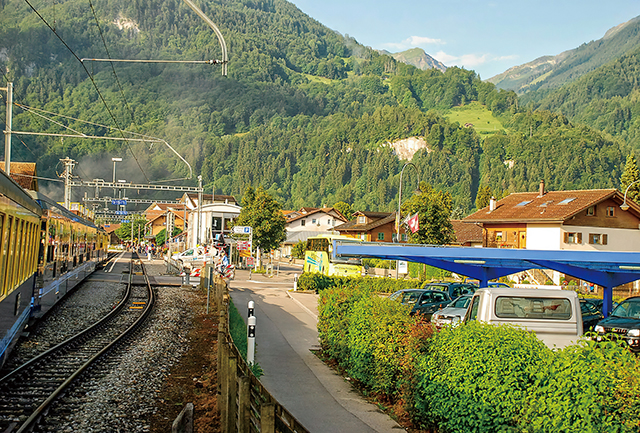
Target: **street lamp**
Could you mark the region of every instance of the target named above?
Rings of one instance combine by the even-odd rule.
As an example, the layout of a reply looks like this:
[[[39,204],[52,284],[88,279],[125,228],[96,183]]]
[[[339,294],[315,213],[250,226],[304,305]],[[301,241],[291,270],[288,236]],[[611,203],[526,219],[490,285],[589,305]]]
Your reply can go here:
[[[629,209],[629,205],[626,203],[627,195],[628,192],[631,186],[639,182],[640,182],[640,179],[637,180],[628,185],[625,191],[623,203],[624,204],[620,205],[621,210],[626,211]]]
[[[121,162],[122,160],[122,158],[118,157],[115,157],[111,158],[113,162],[113,178],[112,183],[115,184],[116,180],[116,162]],[[114,196],[115,198],[116,191],[115,187],[114,190]]]
[[[402,198],[402,182],[404,170],[407,166],[412,166],[416,170],[418,178],[418,189],[420,184],[419,175],[419,171],[413,163],[409,162],[405,163],[401,171],[399,186],[399,193],[398,212],[396,216],[396,242],[400,243],[400,218]],[[397,259],[396,264],[396,280],[399,276],[399,262]]]

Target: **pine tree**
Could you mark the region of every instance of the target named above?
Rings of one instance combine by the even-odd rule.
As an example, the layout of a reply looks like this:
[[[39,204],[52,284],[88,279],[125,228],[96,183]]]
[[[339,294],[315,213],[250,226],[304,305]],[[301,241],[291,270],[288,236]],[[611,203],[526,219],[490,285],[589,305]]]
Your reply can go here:
[[[627,158],[623,173],[620,178],[620,186],[622,193],[626,192],[626,197],[634,202],[639,203],[640,193],[640,174],[634,154],[630,154]]]

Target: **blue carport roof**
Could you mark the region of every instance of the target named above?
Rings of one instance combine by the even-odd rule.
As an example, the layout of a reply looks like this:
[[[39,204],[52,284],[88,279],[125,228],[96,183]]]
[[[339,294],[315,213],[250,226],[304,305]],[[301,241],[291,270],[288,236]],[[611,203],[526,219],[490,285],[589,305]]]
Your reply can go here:
[[[503,276],[531,269],[552,269],[580,279],[610,288],[640,279],[640,253],[633,252],[547,250],[507,249],[439,246],[427,245],[378,243],[343,240],[334,240],[333,254],[337,257],[367,257],[391,260],[402,260],[423,263],[480,280],[484,285],[488,281]]]

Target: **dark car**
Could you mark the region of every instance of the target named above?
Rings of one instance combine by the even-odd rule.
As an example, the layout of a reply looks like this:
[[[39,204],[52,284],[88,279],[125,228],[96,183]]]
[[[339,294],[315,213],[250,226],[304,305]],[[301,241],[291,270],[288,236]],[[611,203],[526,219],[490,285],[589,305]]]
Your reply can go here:
[[[422,286],[422,289],[430,290],[434,290],[445,291],[449,296],[452,300],[457,298],[463,295],[469,294],[473,294],[478,288],[478,286],[472,283],[444,282],[437,282],[435,283],[427,283]]]
[[[624,300],[613,310],[610,316],[600,321],[595,327],[594,331],[598,334],[597,340],[602,341],[608,335],[615,335],[625,341],[632,352],[636,353],[640,352],[640,297],[632,297]]]
[[[580,305],[582,314],[583,328],[583,332],[587,332],[593,330],[594,326],[605,317],[597,307],[595,303],[590,302],[586,299],[580,299]]]
[[[390,299],[412,307],[410,315],[418,314],[424,315],[428,319],[430,319],[433,313],[449,304],[452,300],[447,292],[437,290],[415,289],[405,289],[394,293],[388,298]]]

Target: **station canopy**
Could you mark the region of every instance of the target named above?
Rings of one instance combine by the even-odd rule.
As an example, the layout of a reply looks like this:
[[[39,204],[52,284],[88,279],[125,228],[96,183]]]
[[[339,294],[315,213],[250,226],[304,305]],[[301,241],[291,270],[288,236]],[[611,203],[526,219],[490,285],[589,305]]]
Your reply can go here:
[[[553,250],[540,250],[463,247],[365,242],[353,240],[335,240],[333,251],[335,257],[365,257],[392,260],[399,260],[426,264],[479,280],[481,286],[487,286],[488,281],[531,269],[551,269],[604,287],[604,300],[607,312],[611,311],[613,287],[640,279],[640,253],[634,252]]]

